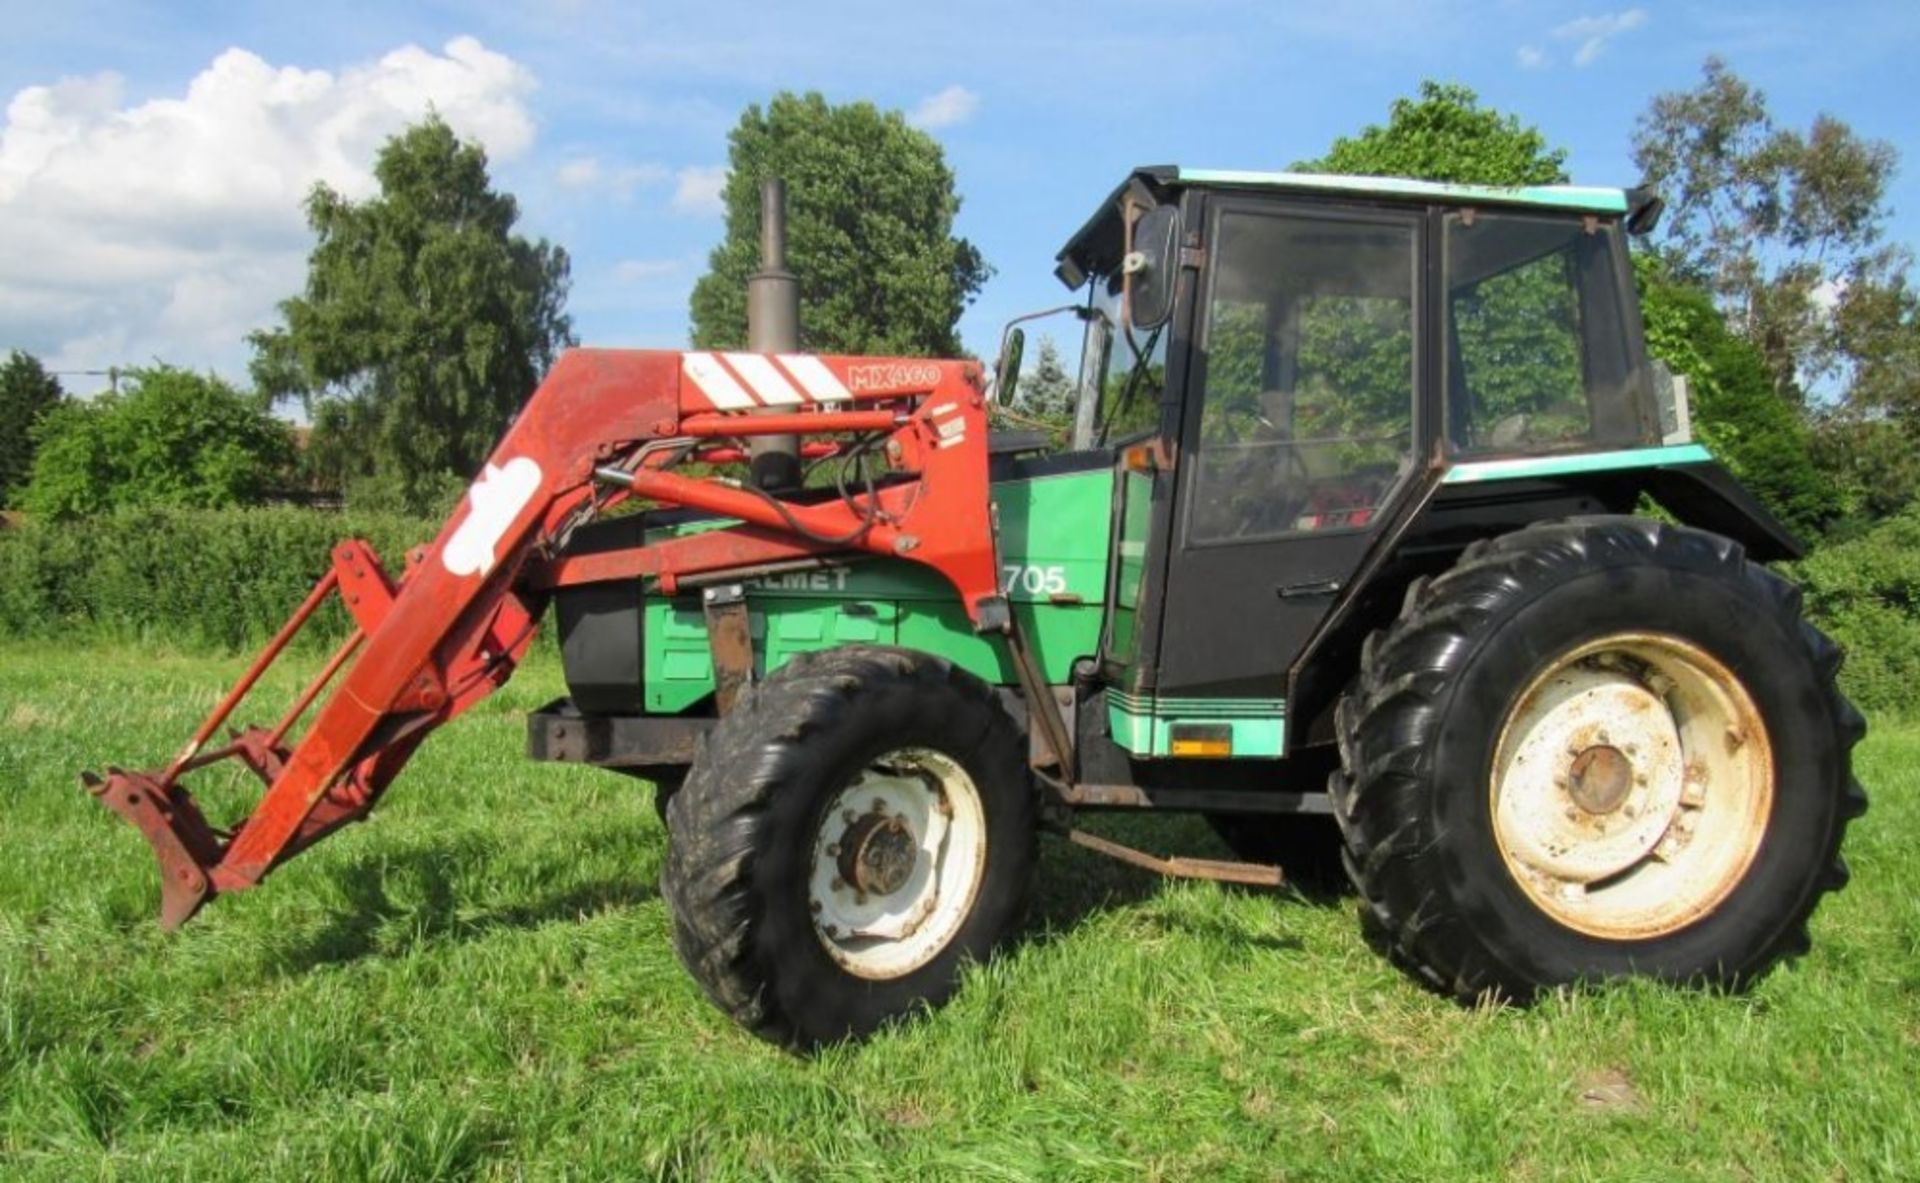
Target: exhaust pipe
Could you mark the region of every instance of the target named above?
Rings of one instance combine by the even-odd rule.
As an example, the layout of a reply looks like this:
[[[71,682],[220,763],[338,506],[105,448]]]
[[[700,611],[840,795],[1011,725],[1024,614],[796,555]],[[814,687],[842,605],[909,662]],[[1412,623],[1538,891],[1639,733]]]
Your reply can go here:
[[[769,177],[761,182],[760,242],[762,266],[748,278],[747,304],[748,344],[752,352],[794,353],[799,347],[799,294],[797,277],[786,268],[786,216],[784,180]],[[771,492],[798,489],[802,484],[798,435],[756,436],[750,439],[750,478],[756,487]]]

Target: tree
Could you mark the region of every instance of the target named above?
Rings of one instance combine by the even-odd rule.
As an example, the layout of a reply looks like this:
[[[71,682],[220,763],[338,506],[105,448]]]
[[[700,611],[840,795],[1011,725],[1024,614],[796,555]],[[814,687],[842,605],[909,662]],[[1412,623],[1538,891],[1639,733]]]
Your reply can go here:
[[[61,402],[63,394],[59,381],[46,371],[38,360],[24,352],[14,349],[0,368],[0,506],[4,506],[23,484],[31,472],[36,445],[34,435],[35,426],[47,412]]]
[[[814,352],[950,357],[961,354],[956,322],[992,272],[972,243],[951,233],[961,202],[939,143],[907,123],[901,114],[861,102],[835,106],[815,92],[800,96],[782,92],[763,108],[750,105],[730,136],[725,238],[710,254],[708,272],[697,282],[691,297],[692,337],[699,348],[738,348],[746,346],[746,280],[758,267],[759,181],[768,177],[785,179],[788,199],[788,264],[800,283],[800,346]]]
[[[1553,184],[1566,182],[1564,149],[1549,147],[1542,133],[1511,115],[1480,107],[1477,93],[1462,84],[1422,81],[1419,97],[1394,100],[1387,125],[1368,125],[1358,136],[1338,138],[1323,158],[1295,163],[1295,171],[1402,177],[1443,182],[1497,185]]]
[[[1661,188],[1670,204],[1661,229],[1664,247],[1680,273],[1705,285],[1737,331],[1761,349],[1777,393],[1798,400],[1806,386],[1828,376],[1850,379],[1855,360],[1875,350],[1866,317],[1841,326],[1828,312],[1838,293],[1867,303],[1907,267],[1904,251],[1878,243],[1887,213],[1884,196],[1897,164],[1897,152],[1885,142],[1861,138],[1843,121],[1822,113],[1805,133],[1775,126],[1762,92],[1743,81],[1715,56],[1705,61],[1701,84],[1692,90],[1658,94],[1636,124],[1633,155],[1647,181]]]
[[[1904,421],[1842,409],[1819,417],[1812,426],[1813,465],[1827,483],[1838,513],[1825,530],[1829,539],[1840,540],[1859,535],[1875,522],[1906,512],[1920,497],[1920,442],[1911,426]]]
[[[491,188],[484,149],[461,141],[436,115],[387,141],[376,161],[380,195],[357,203],[320,183],[307,199],[307,219],[316,236],[304,293],[281,303],[284,326],[252,335],[255,383],[268,398],[302,400],[313,424],[310,455],[319,472],[344,484],[368,478],[399,487],[407,503],[422,509],[453,475],[462,479],[474,472],[565,345],[574,343],[565,311],[570,261],[562,248],[512,232],[520,214],[514,197]]]
[[[36,431],[39,447],[20,503],[28,512],[56,517],[80,516],[130,506],[221,507],[258,502],[284,480],[294,461],[290,429],[255,398],[214,377],[162,366],[130,372],[127,392],[62,402],[42,417]]]
[[[1036,358],[1030,373],[1021,374],[1017,391],[1017,401],[1022,411],[1038,417],[1071,420],[1078,398],[1077,382],[1066,372],[1059,350],[1052,336],[1042,336],[1039,342]]]
[[[1846,393],[1846,411],[1856,416],[1894,416],[1909,435],[1920,435],[1920,293],[1915,292],[1905,273],[1888,269],[1864,282],[1849,283],[1839,294],[1828,319],[1829,351],[1844,359],[1851,380]]]
[[[1806,537],[1817,533],[1848,511],[1845,499],[1814,460],[1815,437],[1796,407],[1774,395],[1771,372],[1759,348],[1731,330],[1707,290],[1678,278],[1657,257],[1641,256],[1636,265],[1649,353],[1687,377],[1695,429],[1702,442],[1786,524]]]

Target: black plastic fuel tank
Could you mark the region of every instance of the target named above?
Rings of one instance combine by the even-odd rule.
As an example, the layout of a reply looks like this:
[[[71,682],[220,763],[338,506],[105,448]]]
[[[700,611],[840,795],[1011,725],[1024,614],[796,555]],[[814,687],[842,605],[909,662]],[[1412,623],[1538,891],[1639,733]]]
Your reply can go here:
[[[565,677],[571,698],[581,712],[591,715],[636,715],[643,712],[643,622],[641,581],[636,578],[564,588],[553,597]],[[576,532],[564,552],[570,555],[597,553],[640,546],[646,524],[642,514],[589,524]]]

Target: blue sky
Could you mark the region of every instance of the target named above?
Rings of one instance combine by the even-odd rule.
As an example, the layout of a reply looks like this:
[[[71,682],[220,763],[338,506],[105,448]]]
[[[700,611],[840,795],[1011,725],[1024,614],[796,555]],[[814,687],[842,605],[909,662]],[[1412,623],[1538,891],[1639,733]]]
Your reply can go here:
[[[1897,146],[1907,163],[1892,192],[1894,237],[1920,244],[1920,149],[1910,76],[1920,48],[1920,3],[1682,3],[1540,0],[1059,5],[1039,3],[614,4],[583,0],[490,4],[344,2],[298,6],[5,0],[0,90],[11,102],[0,138],[0,347],[27,346],[68,370],[164,360],[242,374],[245,330],[270,321],[272,303],[299,284],[306,242],[296,199],[316,175],[354,191],[377,141],[430,100],[494,152],[496,180],[522,199],[525,229],[560,242],[573,254],[573,316],[587,344],[675,347],[686,339],[685,296],[722,228],[712,197],[729,129],[742,107],[782,89],[819,89],[835,100],[867,99],[915,113],[945,145],[965,202],[958,225],[999,271],[961,327],[970,349],[990,350],[1005,317],[1059,300],[1050,261],[1060,242],[1133,164],[1280,168],[1375,120],[1426,77],[1463,81],[1568,149],[1574,179],[1602,185],[1636,181],[1627,152],[1633,119],[1654,92],[1691,86],[1709,52],[1764,89],[1779,120],[1802,127],[1824,109]]]

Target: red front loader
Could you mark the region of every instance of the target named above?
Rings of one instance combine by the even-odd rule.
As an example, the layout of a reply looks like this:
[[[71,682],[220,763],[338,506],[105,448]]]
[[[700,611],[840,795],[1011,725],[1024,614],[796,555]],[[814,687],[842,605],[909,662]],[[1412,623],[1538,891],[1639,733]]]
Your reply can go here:
[[[897,556],[932,567],[951,583],[978,631],[1008,631],[1011,622],[1000,592],[988,502],[986,409],[979,366],[967,362],[797,355],[586,350],[567,353],[532,397],[437,538],[409,554],[404,572],[391,575],[365,542],[347,541],[333,551],[331,568],[172,762],[161,769],[82,777],[90,791],[141,830],[156,851],[163,878],[162,923],[176,928],[215,895],[251,888],[278,865],[336,828],[366,815],[425,737],[508,680],[530,643],[551,592],[570,584],[621,578],[654,580],[669,595],[680,578],[725,571],[767,571],[851,550]],[[690,479],[669,470],[687,461],[737,462],[748,437],[798,433],[811,457],[857,446],[878,459],[888,475],[838,499],[780,498],[718,478]],[[338,593],[357,627],[273,728],[248,728],[210,748],[226,719],[327,596]],[[709,511],[739,524],[651,546],[568,559],[558,555],[573,528],[625,497]],[[241,760],[267,787],[252,814],[224,828],[208,822],[181,779],[226,758]],[[300,719],[325,695],[310,724],[296,734]]]

